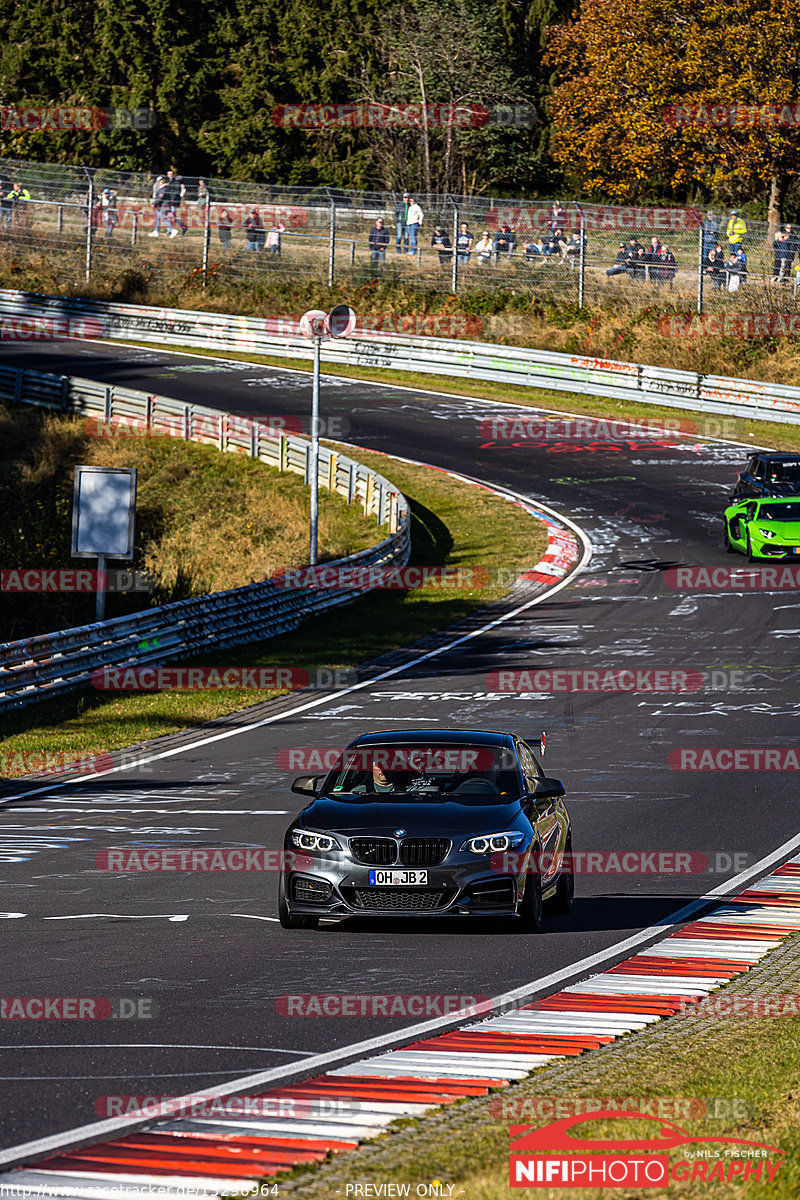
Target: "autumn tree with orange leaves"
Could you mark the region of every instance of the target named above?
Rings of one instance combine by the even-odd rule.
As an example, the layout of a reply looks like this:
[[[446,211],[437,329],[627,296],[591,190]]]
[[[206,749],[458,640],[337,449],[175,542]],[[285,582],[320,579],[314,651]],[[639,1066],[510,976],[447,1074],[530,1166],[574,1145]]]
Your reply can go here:
[[[553,122],[551,153],[564,170],[568,181],[589,193],[601,193],[626,202],[667,195],[682,200],[705,192],[739,200],[757,195],[768,198],[770,225],[779,224],[787,188],[800,167],[800,0],[742,0],[736,4],[719,0],[682,0],[680,5],[665,4],[662,0],[585,0],[569,24],[550,29],[547,57],[557,79],[549,111]]]

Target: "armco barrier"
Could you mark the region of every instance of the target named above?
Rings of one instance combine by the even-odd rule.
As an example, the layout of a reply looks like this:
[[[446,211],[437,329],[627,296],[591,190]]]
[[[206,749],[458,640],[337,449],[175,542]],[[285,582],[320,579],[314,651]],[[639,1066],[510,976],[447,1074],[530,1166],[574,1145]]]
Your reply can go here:
[[[129,616],[0,645],[0,711],[89,684],[94,669],[109,665],[120,667],[154,663],[267,638],[296,628],[306,617],[357,598],[365,589],[284,589],[270,580],[161,606]],[[222,451],[245,453],[280,469],[309,477],[310,441],[266,431],[266,423],[237,420],[215,410],[123,388],[109,387],[90,381],[0,367],[0,394],[15,401],[47,407],[110,422],[133,421],[146,430],[214,444]],[[344,455],[320,445],[319,456],[319,483],[358,503],[381,524],[389,523],[389,536],[371,548],[327,565],[402,566],[410,555],[410,515],[406,500],[387,479]]]
[[[357,333],[355,337],[325,343],[326,361],[348,366],[364,366],[506,383],[788,424],[800,423],[800,388],[539,350],[460,340]],[[310,358],[313,350],[294,322],[61,298],[0,289],[0,330],[4,321],[14,322],[14,339],[35,341],[55,337],[100,338],[269,355],[280,358]]]

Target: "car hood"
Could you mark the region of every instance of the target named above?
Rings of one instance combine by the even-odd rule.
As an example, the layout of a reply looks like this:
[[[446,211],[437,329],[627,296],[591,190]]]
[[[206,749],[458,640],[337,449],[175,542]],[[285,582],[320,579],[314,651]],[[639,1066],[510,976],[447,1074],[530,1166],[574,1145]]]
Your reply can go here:
[[[520,811],[520,801],[487,803],[487,797],[433,795],[417,802],[403,798],[384,800],[368,795],[343,798],[320,797],[301,813],[298,821],[308,828],[323,831],[338,831],[347,836],[395,836],[398,829],[404,829],[404,836],[436,836],[481,834],[501,831],[511,824]]]

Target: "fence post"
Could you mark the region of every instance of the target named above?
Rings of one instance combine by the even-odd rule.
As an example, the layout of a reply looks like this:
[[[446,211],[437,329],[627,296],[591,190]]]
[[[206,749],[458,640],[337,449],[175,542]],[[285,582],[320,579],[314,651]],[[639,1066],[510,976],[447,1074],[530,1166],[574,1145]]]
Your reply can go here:
[[[452,256],[452,278],[451,285],[453,294],[457,294],[458,286],[458,257],[457,252],[459,225],[459,210],[455,201],[450,197],[454,212],[453,219],[453,237],[452,241],[453,245]]]
[[[336,218],[336,207],[335,200],[330,193],[330,189],[326,189],[330,200],[330,223],[329,246],[328,279],[328,286],[332,288],[334,283],[335,242]]]
[[[584,214],[579,204],[576,203],[576,207],[580,216],[579,237],[580,235],[579,261],[578,296],[578,304],[579,310],[584,307],[585,285],[585,247],[586,243]]]
[[[131,245],[135,246],[137,241],[138,221],[138,212],[134,212],[132,216],[132,222]]]
[[[202,285],[205,289],[207,285],[210,241],[210,195],[207,193],[205,202],[203,244],[203,264],[202,268],[203,278]]]
[[[59,204],[58,209],[58,221],[57,230],[60,234],[63,230],[63,206]]]
[[[703,293],[704,289],[704,270],[703,266],[704,262],[703,245],[703,229],[701,224],[699,231],[698,254],[698,270],[696,310],[697,314],[702,314],[704,297]]]
[[[352,266],[354,265],[356,245],[355,241],[351,241],[350,246],[350,265]]]
[[[93,226],[94,190],[92,176],[89,177],[87,223],[86,251],[85,256],[85,279],[88,283],[91,277]]]

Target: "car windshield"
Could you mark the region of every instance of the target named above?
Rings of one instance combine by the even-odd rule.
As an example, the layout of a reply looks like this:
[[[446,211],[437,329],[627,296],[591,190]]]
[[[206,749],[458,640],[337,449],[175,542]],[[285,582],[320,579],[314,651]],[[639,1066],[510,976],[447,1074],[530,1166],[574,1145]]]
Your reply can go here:
[[[772,463],[767,465],[767,477],[770,482],[785,482],[800,483],[800,462],[791,462],[778,464]]]
[[[758,520],[788,521],[800,522],[800,503],[776,502],[774,503],[762,503],[759,508],[758,515]]]
[[[425,795],[495,796],[500,804],[520,797],[520,786],[514,753],[500,746],[487,745],[426,743],[403,744],[393,743],[356,746],[345,752],[342,764],[329,774],[324,790],[329,794],[358,794],[424,799]]]

